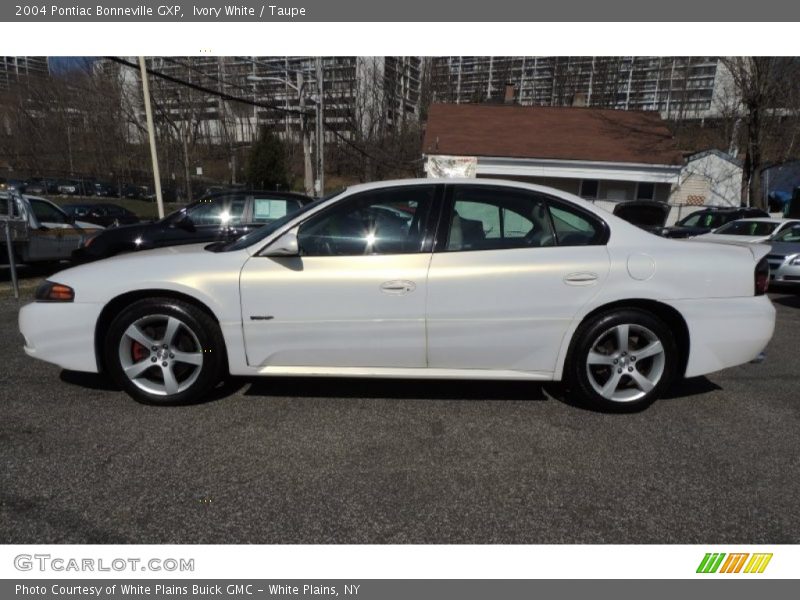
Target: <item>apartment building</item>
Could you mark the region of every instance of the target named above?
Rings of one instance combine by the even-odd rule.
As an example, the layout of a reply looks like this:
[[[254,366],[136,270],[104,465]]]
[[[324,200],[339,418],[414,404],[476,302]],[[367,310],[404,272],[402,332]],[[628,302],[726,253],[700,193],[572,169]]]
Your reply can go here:
[[[701,119],[715,116],[719,112],[721,91],[729,78],[719,57],[499,57],[450,56],[432,58],[432,90],[434,101],[460,103],[485,102],[503,98],[507,84],[513,85],[515,101],[522,105],[543,106],[586,106],[617,109],[659,111],[664,119]]]

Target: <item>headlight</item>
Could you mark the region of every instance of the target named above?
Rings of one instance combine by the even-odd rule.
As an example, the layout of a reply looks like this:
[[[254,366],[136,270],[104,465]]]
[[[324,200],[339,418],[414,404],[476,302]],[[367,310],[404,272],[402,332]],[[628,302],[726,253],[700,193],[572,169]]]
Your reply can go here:
[[[74,302],[74,291],[71,287],[51,281],[44,281],[37,289],[35,293],[35,300],[39,302]]]
[[[800,266],[800,255],[797,255],[790,260],[790,265],[793,266]]]

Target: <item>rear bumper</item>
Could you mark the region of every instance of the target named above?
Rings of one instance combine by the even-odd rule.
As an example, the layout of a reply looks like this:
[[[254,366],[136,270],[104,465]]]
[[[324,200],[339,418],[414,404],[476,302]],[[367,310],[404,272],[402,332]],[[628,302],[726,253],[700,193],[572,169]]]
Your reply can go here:
[[[775,309],[768,297],[764,295],[744,298],[721,298],[673,301],[669,303],[683,315],[689,329],[690,345],[689,355],[685,376],[689,377],[702,375],[749,362],[758,357],[772,338],[775,325]]]
[[[79,303],[49,303],[35,302],[23,306],[20,310],[18,319],[20,331],[25,339],[24,350],[29,356],[55,364],[65,369],[97,373],[98,367],[95,351],[94,335],[96,324],[102,308],[101,304]]]

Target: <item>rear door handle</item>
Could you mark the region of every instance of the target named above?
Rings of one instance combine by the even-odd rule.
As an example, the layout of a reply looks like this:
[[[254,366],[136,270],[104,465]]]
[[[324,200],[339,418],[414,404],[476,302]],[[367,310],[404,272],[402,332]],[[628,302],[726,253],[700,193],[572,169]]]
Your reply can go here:
[[[380,285],[380,288],[383,293],[394,295],[403,295],[412,292],[416,289],[416,285],[414,282],[405,280],[393,280],[385,282]]]
[[[578,286],[583,285],[591,285],[597,281],[598,277],[597,273],[587,272],[578,272],[574,273],[570,273],[564,277],[564,282],[570,285]]]

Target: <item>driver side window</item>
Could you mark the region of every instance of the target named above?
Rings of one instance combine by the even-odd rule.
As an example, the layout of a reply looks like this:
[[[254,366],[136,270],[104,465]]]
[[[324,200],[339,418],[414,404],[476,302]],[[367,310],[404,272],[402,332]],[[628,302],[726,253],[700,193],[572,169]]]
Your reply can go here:
[[[400,254],[417,253],[421,251],[427,219],[435,192],[435,187],[425,185],[365,192],[348,199],[312,217],[300,226],[298,233],[298,244],[302,256],[342,256]]]

